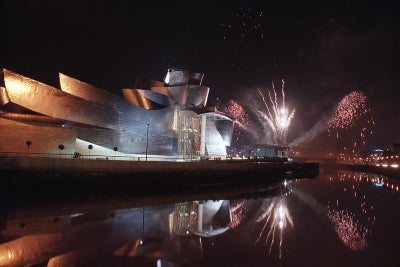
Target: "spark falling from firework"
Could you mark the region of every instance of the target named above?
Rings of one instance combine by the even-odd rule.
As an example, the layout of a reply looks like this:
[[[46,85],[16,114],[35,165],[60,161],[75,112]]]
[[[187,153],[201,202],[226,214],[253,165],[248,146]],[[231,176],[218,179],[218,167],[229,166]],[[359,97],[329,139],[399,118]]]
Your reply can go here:
[[[258,91],[261,97],[267,112],[258,111],[258,114],[267,122],[271,129],[273,133],[273,142],[276,144],[286,144],[287,140],[288,129],[290,125],[295,113],[295,108],[290,112],[285,105],[285,101],[284,80],[282,80],[281,92],[282,94],[281,99],[278,98],[276,91],[274,87],[274,83],[272,83],[273,95],[272,97],[270,90],[268,93],[270,104],[270,106],[267,102],[262,92],[258,89]]]
[[[266,238],[266,242],[267,246],[269,245],[269,253],[270,255],[275,239],[276,231],[279,235],[279,259],[283,258],[282,257],[282,251],[283,231],[289,223],[292,228],[294,225],[292,218],[287,207],[286,202],[284,197],[276,197],[271,200],[269,205],[265,208],[263,213],[257,218],[256,222],[260,222],[264,221],[263,227],[255,243],[258,243],[269,225],[269,230]]]
[[[241,136],[241,131],[239,130],[247,130],[247,126],[249,122],[249,118],[248,114],[242,106],[237,102],[233,100],[229,100],[227,105],[224,109],[224,112],[228,115],[234,119],[234,125],[239,127],[234,127],[235,135],[237,139]]]
[[[340,129],[348,129],[354,126],[359,118],[360,119],[363,115],[368,115],[371,111],[367,103],[367,97],[362,92],[358,91],[353,91],[347,95],[339,102],[334,110],[332,115],[328,123],[329,130],[331,131],[336,130],[336,136],[338,137]],[[360,135],[363,139],[367,132],[367,127],[362,127]],[[367,121],[367,124],[374,124],[374,120],[371,116]]]
[[[372,134],[372,127],[375,123],[371,114],[371,110],[368,104],[367,96],[360,91],[353,91],[346,95],[338,102],[330,113],[322,116],[320,120],[309,130],[298,137],[290,143],[290,146],[298,145],[300,144],[309,142],[323,132],[327,131],[329,136],[334,136],[339,139],[339,136],[343,146],[345,147],[352,148],[354,152],[363,145],[365,145],[367,135]]]
[[[234,119],[239,126],[245,129],[246,127],[244,126],[248,124],[248,115],[244,108],[237,102],[233,100],[230,100],[229,99],[228,104],[225,109],[225,113],[226,113]]]

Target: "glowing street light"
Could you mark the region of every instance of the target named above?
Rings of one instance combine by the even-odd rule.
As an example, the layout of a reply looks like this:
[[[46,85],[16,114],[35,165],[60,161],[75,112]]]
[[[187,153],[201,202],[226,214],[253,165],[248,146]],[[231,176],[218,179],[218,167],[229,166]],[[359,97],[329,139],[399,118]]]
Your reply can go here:
[[[146,153],[145,151],[146,155],[146,160],[147,162],[148,150],[148,144],[149,130],[149,123],[146,124],[147,128],[146,141]]]

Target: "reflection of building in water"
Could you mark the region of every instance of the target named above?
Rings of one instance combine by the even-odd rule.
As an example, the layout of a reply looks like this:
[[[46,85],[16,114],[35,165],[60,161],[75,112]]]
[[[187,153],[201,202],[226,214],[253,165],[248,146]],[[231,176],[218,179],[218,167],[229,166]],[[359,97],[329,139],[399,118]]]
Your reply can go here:
[[[32,156],[56,156],[62,154],[78,157],[88,155],[119,157],[147,154],[169,156],[192,157],[197,155],[226,156],[226,146],[230,144],[234,124],[230,118],[216,111],[214,107],[207,106],[209,87],[202,85],[203,73],[191,73],[185,70],[169,69],[162,81],[157,81],[138,79],[133,88],[122,89],[122,97],[60,73],[59,75],[60,89],[58,89],[5,69],[0,69],[0,144],[0,152],[7,152],[14,156],[28,154]]]
[[[194,262],[203,259],[203,253],[202,238],[205,238],[219,235],[225,232],[229,229],[230,217],[229,211],[230,201],[226,200],[212,201],[196,201],[192,202],[176,203],[174,211],[169,214],[169,219],[168,223],[169,229],[169,241],[162,247],[160,255],[161,262],[170,261],[184,263]]]
[[[169,232],[170,238],[174,238],[177,235],[187,235],[192,234],[205,237],[210,236],[217,235],[222,233],[229,229],[230,217],[229,208],[230,204],[228,200],[210,201],[201,201],[178,203],[175,206],[175,210],[169,214]]]
[[[118,260],[125,259],[133,266],[140,261],[141,257],[145,257],[148,263],[157,261],[164,266],[175,263],[190,263],[203,259],[202,238],[220,234],[228,230],[222,225],[227,225],[229,221],[229,201],[223,200],[219,201],[200,201],[180,203],[173,205],[106,211],[100,209],[95,212],[81,213],[52,216],[52,212],[41,211],[47,216],[42,217],[29,211],[25,218],[20,214],[14,218],[7,218],[4,229],[0,229],[0,242],[0,266],[32,266],[39,263],[49,263],[45,266],[121,266]]]
[[[194,225],[197,218],[197,205],[193,202],[185,202],[183,203],[179,203],[175,204],[175,210],[169,214],[169,233],[171,239],[177,234],[181,234],[180,235],[188,233],[189,229]]]

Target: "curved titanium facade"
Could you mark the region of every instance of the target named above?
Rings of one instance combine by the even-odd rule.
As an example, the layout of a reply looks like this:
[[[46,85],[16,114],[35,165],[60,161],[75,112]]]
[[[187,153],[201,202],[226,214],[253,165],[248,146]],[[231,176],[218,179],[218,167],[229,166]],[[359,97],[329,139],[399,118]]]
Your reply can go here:
[[[69,94],[48,85],[44,84],[23,76],[7,70],[3,70],[5,86],[10,102],[17,104],[35,112],[52,117],[94,126],[111,129],[118,129],[119,113],[108,108]]]
[[[60,86],[61,90],[72,95],[76,96],[94,103],[102,105],[113,109],[118,110],[119,97],[106,91],[89,84],[63,74],[59,72],[59,76]]]
[[[2,151],[12,151],[17,146],[15,142],[19,143],[18,147],[22,147],[21,153],[27,148],[22,141],[15,140],[9,136],[14,128],[19,133],[25,129],[30,135],[33,143],[38,144],[43,136],[52,139],[55,143],[68,145],[68,152],[88,153],[85,151],[75,151],[71,148],[77,138],[95,146],[104,147],[112,151],[115,147],[119,152],[129,154],[143,154],[147,152],[152,154],[169,155],[198,155],[197,148],[200,142],[206,142],[208,155],[226,156],[225,146],[230,144],[233,124],[231,119],[226,116],[217,120],[205,109],[210,88],[201,85],[204,73],[190,73],[186,70],[168,69],[164,81],[140,80],[140,84],[151,90],[143,88],[129,89],[122,89],[123,97],[112,94],[107,91],[63,74],[59,74],[61,90],[26,77],[3,68],[0,74],[3,80],[4,87],[0,87],[0,117],[4,118],[1,124],[6,125],[9,129],[0,133],[2,140],[10,140],[10,144],[6,147],[1,147]],[[201,127],[196,116],[202,113],[207,113],[207,130],[205,140],[201,140],[199,132]],[[56,153],[57,149],[52,140],[50,147],[43,145],[41,152]],[[20,121],[18,125],[10,123]]]
[[[189,85],[183,85],[181,86],[160,87],[152,87],[152,91],[163,94],[170,97],[174,102],[176,104],[180,106],[186,106],[187,101],[189,92]]]
[[[62,155],[60,154],[73,154],[75,150],[74,148],[77,135],[77,130],[73,128],[53,127],[39,125],[35,125],[17,122],[11,120],[0,118],[0,135],[1,139],[0,146],[0,152],[6,154],[10,153],[11,156],[20,155],[25,155],[29,154],[30,157],[56,156],[57,157]],[[58,148],[63,144],[63,149]]]
[[[172,106],[172,102],[171,102],[170,98],[162,94],[146,90],[138,89],[122,89],[123,94],[125,99],[136,106],[141,107],[148,110],[152,110],[164,108]]]
[[[188,71],[179,69],[168,69],[167,73],[164,79],[164,83],[168,86],[173,86],[189,84],[190,80],[190,75]]]
[[[187,104],[186,103],[187,108],[197,107],[200,108],[204,108],[206,105],[210,88],[205,86],[197,85],[193,85],[189,87],[189,92]]]

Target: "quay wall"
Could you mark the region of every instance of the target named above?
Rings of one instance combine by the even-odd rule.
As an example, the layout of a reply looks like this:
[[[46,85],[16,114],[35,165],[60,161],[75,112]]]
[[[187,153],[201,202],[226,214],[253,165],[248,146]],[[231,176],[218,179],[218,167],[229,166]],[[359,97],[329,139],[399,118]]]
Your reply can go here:
[[[262,178],[267,176],[271,177],[289,175],[293,178],[315,178],[319,173],[319,163],[313,162],[279,162],[243,160],[210,160],[187,162],[159,161],[126,161],[98,159],[100,160],[78,159],[46,158],[27,157],[25,158],[13,158],[0,158],[0,171],[4,173],[14,173],[23,172],[27,174],[41,173],[45,175],[70,174],[73,175],[103,175],[114,176],[118,175],[122,176],[141,175],[170,176],[183,174],[185,176],[220,176],[231,177],[239,176],[248,178],[249,175]]]
[[[167,172],[220,171],[226,170],[233,171],[252,171],[262,169],[269,166],[276,168],[286,168],[287,164],[270,162],[247,162],[213,161],[180,162],[162,161],[132,161],[110,160],[69,159],[47,158],[0,158],[0,169],[5,170],[13,170],[49,172],[106,173],[154,172]]]

